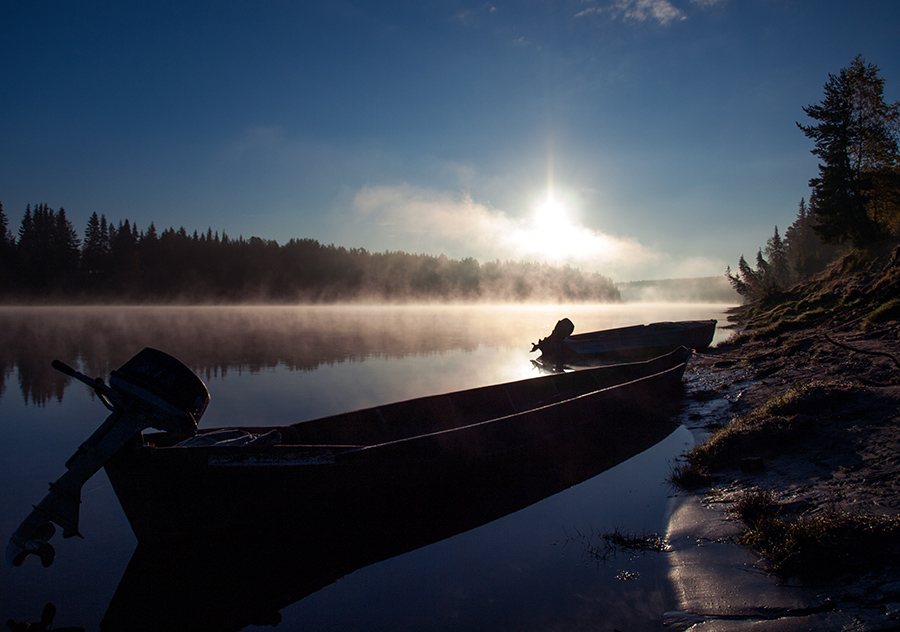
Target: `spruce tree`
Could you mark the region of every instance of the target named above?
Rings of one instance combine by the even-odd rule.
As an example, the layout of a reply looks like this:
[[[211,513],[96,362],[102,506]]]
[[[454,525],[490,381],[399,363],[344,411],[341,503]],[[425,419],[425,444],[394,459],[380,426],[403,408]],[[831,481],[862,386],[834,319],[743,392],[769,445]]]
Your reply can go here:
[[[837,244],[847,241],[858,247],[869,245],[887,232],[892,220],[899,214],[897,202],[899,196],[897,123],[900,118],[900,103],[886,104],[883,98],[884,80],[878,76],[878,67],[867,63],[858,55],[849,67],[842,69],[837,75],[829,74],[822,103],[803,107],[804,113],[819,123],[807,126],[796,123],[807,137],[816,143],[812,153],[820,158],[819,176],[809,181],[817,197],[815,229],[826,243]]]
[[[774,235],[767,242],[765,253],[768,258],[769,270],[769,283],[772,288],[781,290],[786,288],[792,281],[787,249],[785,242],[781,238],[777,226],[775,226]]]
[[[11,285],[12,279],[13,255],[14,241],[8,227],[8,220],[0,202],[0,290],[6,289]]]
[[[11,236],[9,235],[8,224],[8,219],[3,210],[2,203],[0,203],[0,247],[4,252],[11,242]]]
[[[82,246],[82,271],[87,278],[93,280],[100,280],[109,269],[109,240],[108,227],[105,216],[99,217],[94,211],[88,221]]]

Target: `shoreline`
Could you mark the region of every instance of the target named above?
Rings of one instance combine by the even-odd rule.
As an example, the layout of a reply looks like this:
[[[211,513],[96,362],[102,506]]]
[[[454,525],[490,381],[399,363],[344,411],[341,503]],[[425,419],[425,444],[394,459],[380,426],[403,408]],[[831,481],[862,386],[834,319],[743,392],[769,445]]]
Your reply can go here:
[[[694,357],[685,376],[686,394],[682,419],[699,444],[735,418],[761,409],[768,402],[803,384],[854,384],[852,395],[840,405],[795,416],[803,424],[798,436],[776,436],[755,444],[731,463],[716,470],[710,484],[692,491],[679,490],[671,506],[667,530],[669,577],[678,600],[678,610],[663,614],[665,629],[722,632],[762,627],[767,630],[848,629],[866,631],[900,629],[900,567],[895,560],[862,560],[858,568],[814,581],[780,574],[755,550],[738,542],[746,528],[735,515],[735,506],[748,491],[765,490],[791,518],[815,516],[831,509],[866,516],[900,517],[900,372],[891,362],[900,349],[896,326],[864,333],[813,328],[767,339],[743,338],[739,344],[726,343]]]

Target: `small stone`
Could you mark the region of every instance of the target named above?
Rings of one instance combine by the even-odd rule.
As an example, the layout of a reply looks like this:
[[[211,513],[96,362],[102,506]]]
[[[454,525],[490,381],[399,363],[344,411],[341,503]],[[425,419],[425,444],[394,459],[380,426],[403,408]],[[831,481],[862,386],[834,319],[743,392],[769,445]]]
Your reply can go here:
[[[885,613],[888,618],[892,620],[900,620],[900,603],[896,602],[892,602],[885,605]]]

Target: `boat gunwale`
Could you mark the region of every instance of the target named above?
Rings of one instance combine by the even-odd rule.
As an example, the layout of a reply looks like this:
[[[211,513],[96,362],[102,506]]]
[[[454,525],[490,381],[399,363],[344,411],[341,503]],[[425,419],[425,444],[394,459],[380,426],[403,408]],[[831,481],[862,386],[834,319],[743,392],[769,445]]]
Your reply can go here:
[[[134,448],[144,454],[185,454],[187,450],[196,455],[238,454],[250,456],[265,453],[281,453],[286,455],[291,452],[325,453],[330,452],[337,458],[439,436],[445,436],[493,424],[497,424],[526,415],[539,414],[558,406],[569,405],[584,398],[597,396],[605,392],[632,386],[640,382],[661,379],[663,375],[675,372],[683,373],[694,352],[685,347],[680,347],[672,352],[641,362],[622,363],[626,365],[645,365],[667,356],[682,355],[678,361],[664,369],[629,380],[601,387],[598,380],[597,388],[560,400],[533,406],[513,413],[465,424],[372,444],[304,444],[282,443],[263,445],[196,445],[188,446],[143,444]],[[318,421],[369,410],[376,410],[382,407],[419,400],[489,389],[536,380],[556,378],[564,374],[558,374],[524,379],[406,400],[385,405],[356,410],[311,420]],[[276,426],[226,427],[256,431],[263,433],[281,428],[299,426],[306,422]],[[615,368],[621,364],[580,369],[569,373],[590,373],[597,381],[594,371]],[[224,428],[210,428],[208,431],[220,430]]]
[[[605,392],[632,386],[640,382],[659,378],[666,374],[674,372],[683,372],[690,356],[685,360],[667,369],[632,380],[601,388],[578,395],[556,402],[521,411],[513,414],[481,421],[462,426],[395,440],[365,447],[359,450],[355,450],[351,452],[357,452],[389,446],[470,429],[489,424],[498,423],[524,415],[539,413],[551,408],[572,403],[584,398],[596,396]]]
[[[698,320],[676,321],[665,321],[643,324],[639,324],[597,331],[574,334],[566,337],[563,341],[582,342],[595,341],[599,339],[615,338],[623,334],[645,335],[657,331],[661,334],[699,330],[713,325],[713,332],[718,319],[700,319]],[[682,325],[677,329],[655,329],[661,325]]]

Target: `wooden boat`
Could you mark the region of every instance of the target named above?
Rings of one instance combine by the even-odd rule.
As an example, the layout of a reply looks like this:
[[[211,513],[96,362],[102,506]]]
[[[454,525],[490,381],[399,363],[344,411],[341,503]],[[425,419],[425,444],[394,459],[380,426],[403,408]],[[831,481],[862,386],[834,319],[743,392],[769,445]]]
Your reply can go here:
[[[81,485],[103,466],[139,542],[181,542],[200,539],[291,538],[316,538],[326,531],[338,537],[364,529],[375,535],[396,529],[396,516],[413,526],[451,520],[452,514],[489,489],[521,485],[523,472],[544,473],[545,480],[526,479],[532,484],[553,486],[565,477],[567,451],[628,444],[668,418],[666,405],[678,394],[690,350],[682,348],[653,360],[558,374],[404,401],[284,426],[197,430],[197,424],[209,401],[205,385],[185,366],[162,352],[147,348],[111,374],[109,386],[55,362],[55,367],[90,385],[113,412],[67,463],[67,471],[14,533],[7,548],[7,561],[17,565],[34,553],[48,566],[55,554],[49,542],[58,524],[66,537],[77,535]],[[440,498],[443,502],[422,502],[423,498]],[[144,434],[149,427],[164,431]]]
[[[709,347],[714,337],[717,322],[715,319],[651,323],[578,334],[573,335],[574,325],[567,319],[562,319],[549,336],[533,345],[532,351],[541,350],[545,362],[562,363],[585,361],[625,361],[652,357],[670,352],[682,346],[701,351]]]
[[[319,529],[309,529],[299,538],[289,516],[271,516],[270,535],[263,541],[254,537],[235,543],[234,538],[212,538],[200,532],[179,542],[139,542],[99,627],[104,632],[137,632],[214,630],[235,632],[248,626],[279,623],[279,611],[362,568],[479,527],[535,503],[604,472],[664,440],[679,426],[674,416],[660,417],[640,423],[625,423],[609,437],[610,429],[580,433],[581,441],[547,439],[542,446],[552,458],[515,462],[502,476],[483,477],[476,488],[445,494],[419,494],[410,502],[402,502],[407,490],[385,486],[377,492],[383,508],[370,513],[356,511],[349,528],[337,528],[320,520]]]

